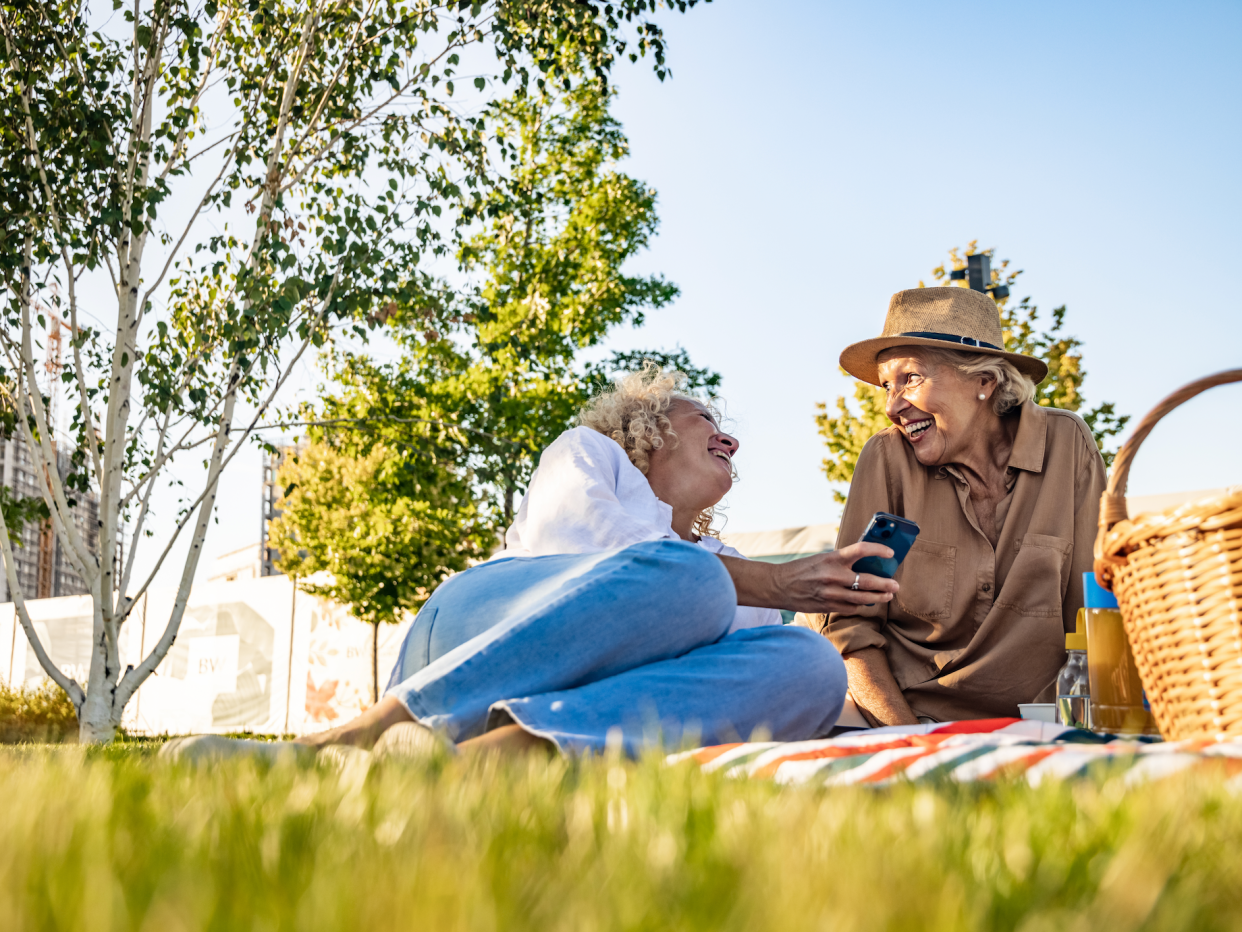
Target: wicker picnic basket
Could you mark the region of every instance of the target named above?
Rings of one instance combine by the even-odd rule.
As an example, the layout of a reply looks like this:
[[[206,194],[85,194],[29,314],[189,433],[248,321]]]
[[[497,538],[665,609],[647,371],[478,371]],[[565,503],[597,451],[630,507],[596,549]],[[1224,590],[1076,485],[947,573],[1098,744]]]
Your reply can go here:
[[[1226,494],[1129,519],[1125,495],[1130,467],[1141,444],[1164,415],[1207,389],[1242,380],[1242,368],[1219,373],[1189,384],[1162,401],[1144,419],[1120,451],[1101,502],[1098,533],[1094,549],[1094,567],[1098,582],[1116,594],[1127,634],[1148,700],[1160,731],[1166,739],[1205,738],[1223,740],[1242,737],[1242,487],[1231,488]]]

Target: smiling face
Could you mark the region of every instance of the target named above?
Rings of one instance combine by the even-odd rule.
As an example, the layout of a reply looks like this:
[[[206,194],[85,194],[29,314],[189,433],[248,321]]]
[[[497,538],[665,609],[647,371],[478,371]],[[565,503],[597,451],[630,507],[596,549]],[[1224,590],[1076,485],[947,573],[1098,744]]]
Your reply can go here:
[[[901,429],[920,463],[931,466],[960,462],[980,431],[997,418],[989,402],[996,384],[988,377],[963,378],[952,366],[937,366],[926,362],[908,347],[900,347],[881,353],[878,365],[880,382],[887,392],[885,411],[890,420]]]
[[[650,452],[647,479],[656,495],[677,512],[698,514],[716,504],[731,489],[733,472],[732,459],[739,447],[737,439],[721,431],[711,413],[703,406],[692,401],[680,400],[673,403],[667,414],[675,438],[667,438],[662,448]]]

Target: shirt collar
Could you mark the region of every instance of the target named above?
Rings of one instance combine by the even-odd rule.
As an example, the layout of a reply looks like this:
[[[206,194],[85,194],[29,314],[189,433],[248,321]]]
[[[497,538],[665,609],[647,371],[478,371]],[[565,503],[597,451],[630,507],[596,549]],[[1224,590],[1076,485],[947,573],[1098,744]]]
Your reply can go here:
[[[1047,411],[1033,401],[1028,401],[1020,408],[1018,429],[1007,466],[1007,485],[1011,490],[1016,480],[1015,469],[1038,473],[1042,472],[1047,430]],[[953,477],[959,484],[967,484],[964,475],[951,463],[938,468],[936,478]]]
[[[1048,414],[1045,409],[1032,400],[1027,402],[1020,408],[1018,429],[1008,463],[1008,467],[1036,473],[1042,472],[1045,452]]]

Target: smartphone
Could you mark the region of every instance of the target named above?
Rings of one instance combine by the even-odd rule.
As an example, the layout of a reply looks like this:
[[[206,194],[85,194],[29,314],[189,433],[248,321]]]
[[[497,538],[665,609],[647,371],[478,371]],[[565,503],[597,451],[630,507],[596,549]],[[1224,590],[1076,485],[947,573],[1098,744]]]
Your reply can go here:
[[[872,556],[860,558],[850,568],[856,573],[864,573],[887,578],[893,577],[919,533],[919,526],[915,522],[889,513],[877,512],[871,519],[859,542],[879,543],[889,547],[894,551],[891,559]]]

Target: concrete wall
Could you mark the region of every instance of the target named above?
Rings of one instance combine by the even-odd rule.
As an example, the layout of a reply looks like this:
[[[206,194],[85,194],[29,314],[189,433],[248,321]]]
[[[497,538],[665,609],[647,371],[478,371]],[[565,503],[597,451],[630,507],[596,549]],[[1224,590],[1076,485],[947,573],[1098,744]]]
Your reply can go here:
[[[343,606],[296,590],[288,576],[194,586],[177,639],[168,655],[127,706],[123,725],[132,732],[148,734],[220,733],[242,731],[303,734],[325,729],[354,717],[371,703],[371,627],[353,618]],[[87,595],[29,601],[31,619],[57,667],[84,683],[87,677],[92,627],[91,602]],[[176,590],[164,589],[145,595],[121,634],[122,665],[137,664],[159,641],[171,612]],[[13,686],[36,686],[46,678],[9,604],[0,605],[0,677]],[[412,617],[400,624],[380,627],[379,674],[381,695]]]

